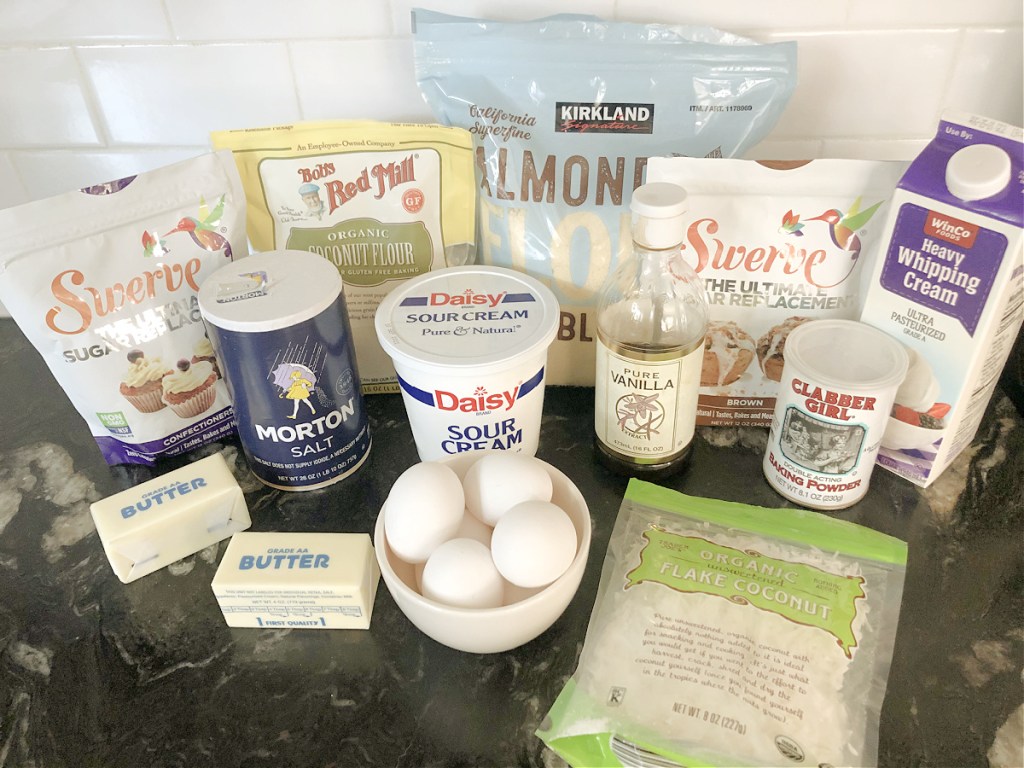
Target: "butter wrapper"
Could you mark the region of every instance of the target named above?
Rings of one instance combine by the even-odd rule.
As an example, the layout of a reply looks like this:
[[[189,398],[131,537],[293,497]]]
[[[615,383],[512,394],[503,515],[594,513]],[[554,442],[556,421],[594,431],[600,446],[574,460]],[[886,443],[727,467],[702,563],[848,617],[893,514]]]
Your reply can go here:
[[[91,513],[106,554],[115,573],[122,582],[128,583],[151,573],[250,527],[251,520],[243,494],[221,454],[215,454],[92,504]]]
[[[367,534],[250,532],[235,536],[227,548],[211,585],[227,624],[232,627],[271,628],[368,629],[380,574],[370,538]]]

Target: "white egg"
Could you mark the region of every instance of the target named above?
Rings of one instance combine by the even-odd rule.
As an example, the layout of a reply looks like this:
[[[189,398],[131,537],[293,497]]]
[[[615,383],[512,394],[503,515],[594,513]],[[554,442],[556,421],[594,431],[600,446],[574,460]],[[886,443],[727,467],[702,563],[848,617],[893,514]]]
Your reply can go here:
[[[451,606],[465,608],[494,608],[502,605],[505,584],[492,559],[489,549],[482,543],[473,539],[455,538],[442,544],[436,548],[424,566],[422,576],[422,594],[429,599]]]
[[[483,522],[467,511],[463,516],[461,523],[452,538],[470,538],[481,542],[486,546],[490,546],[493,531],[492,527]]]
[[[463,482],[467,509],[473,515],[488,525],[494,526],[507,510],[524,501],[550,501],[553,493],[552,481],[543,462],[531,456],[500,452],[488,454],[476,461],[468,470]]]
[[[458,477],[448,466],[433,462],[422,462],[409,468],[397,479],[390,492],[384,508],[384,525],[387,542],[396,556],[409,563],[423,563],[435,548],[455,535],[464,515],[464,494]]]
[[[572,521],[562,509],[550,502],[538,501],[525,501],[511,508],[499,519],[492,534],[491,549],[493,560],[500,574],[508,581],[520,587],[528,588],[541,587],[551,583],[563,574],[575,558],[577,546],[577,534]]]

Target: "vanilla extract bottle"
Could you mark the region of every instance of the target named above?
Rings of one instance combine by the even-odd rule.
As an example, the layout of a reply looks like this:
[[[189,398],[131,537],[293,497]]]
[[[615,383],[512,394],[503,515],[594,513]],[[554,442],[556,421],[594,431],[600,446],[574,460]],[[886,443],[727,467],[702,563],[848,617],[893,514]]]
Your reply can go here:
[[[658,182],[637,187],[631,201],[633,250],[604,283],[598,305],[595,392],[595,449],[599,462],[615,472],[645,478],[662,478],[682,469],[691,453],[696,421],[697,401],[709,309],[703,283],[682,255],[687,205],[686,191],[677,185]]]

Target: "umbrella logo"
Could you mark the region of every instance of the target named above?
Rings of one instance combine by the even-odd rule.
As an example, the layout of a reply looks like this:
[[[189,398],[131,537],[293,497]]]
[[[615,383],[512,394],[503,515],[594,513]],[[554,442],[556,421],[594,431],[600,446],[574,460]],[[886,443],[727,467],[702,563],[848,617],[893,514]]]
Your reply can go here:
[[[293,401],[293,412],[287,417],[296,420],[301,403],[305,405],[314,416],[317,412],[310,398],[317,381],[317,377],[309,367],[298,363],[282,363],[273,370],[271,377],[274,384],[280,388],[279,398]]]

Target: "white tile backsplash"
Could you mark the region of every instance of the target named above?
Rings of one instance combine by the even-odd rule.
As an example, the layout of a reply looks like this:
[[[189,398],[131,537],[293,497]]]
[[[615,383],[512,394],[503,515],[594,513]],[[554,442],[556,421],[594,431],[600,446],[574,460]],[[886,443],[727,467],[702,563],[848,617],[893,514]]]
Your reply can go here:
[[[757,158],[850,157],[909,160],[932,136],[943,108],[954,107],[1019,125],[1023,123],[1022,0],[788,0],[774,3],[763,0],[587,0],[522,0],[512,4],[491,0],[308,0],[294,5],[271,0],[0,0],[0,208],[171,163],[207,151],[210,130],[259,126],[310,119],[434,120],[414,83],[410,9],[424,6],[455,15],[515,20],[565,13],[586,13],[609,19],[714,26],[765,41],[797,40],[800,76],[796,91],[777,128],[747,156]]]
[[[631,0],[617,4],[616,18],[636,22],[655,22],[716,27],[725,30],[748,33],[757,30],[790,29],[835,29],[844,26],[852,0],[789,0],[783,2],[766,2],[762,0],[731,0],[716,2],[689,0],[666,2],[662,0]]]
[[[0,209],[14,206],[32,200],[22,181],[20,176],[14,166],[10,153],[0,152]]]
[[[877,139],[927,135],[933,131],[948,79],[952,71],[960,34],[953,30],[907,30],[909,31],[808,33],[772,33],[771,40],[796,39],[798,43],[798,85],[795,93],[773,134],[774,138],[808,137]]]
[[[275,0],[164,0],[177,40],[247,41],[314,38],[333,39],[383,37],[392,34],[391,17],[386,3],[379,0],[304,0],[300,3],[290,4]]]
[[[0,3],[0,45],[55,42],[61,44],[80,42],[122,40],[170,40],[170,30],[161,0],[131,0],[127,2],[111,2],[107,0],[8,0]]]
[[[430,2],[417,2],[413,0],[391,0],[395,33],[402,35],[410,33],[411,10],[415,8],[427,8],[433,11],[464,17],[509,20],[528,20],[561,13],[588,14],[610,19],[614,17],[615,6],[625,4],[614,0],[589,0],[584,3],[571,0],[520,0],[514,3],[498,2],[494,0],[434,0]],[[637,0],[628,0],[627,6]]]
[[[294,121],[300,117],[287,48],[283,43],[229,44],[99,47],[82,49],[79,53],[100,103],[112,145],[208,145],[210,130],[250,127]]]
[[[301,111],[304,119],[368,119],[416,122],[433,122],[434,118],[416,86],[411,45],[404,39],[361,41],[292,43],[290,47]],[[380,98],[386,92],[388,99]]]
[[[1020,125],[1021,114],[1024,109],[1024,83],[1022,77],[1024,66],[1021,31],[1001,29],[971,29],[964,31],[962,43],[945,97],[945,106],[969,112],[977,112],[995,119]]]
[[[1021,0],[947,0],[856,0],[850,4],[849,24],[870,29],[957,27],[966,27],[990,25],[1019,26],[1023,17]]]
[[[69,48],[51,48],[39,50],[26,49],[0,50],[0,104],[3,108],[0,123],[0,147],[70,146],[97,145],[100,141],[88,105],[74,51]]]

